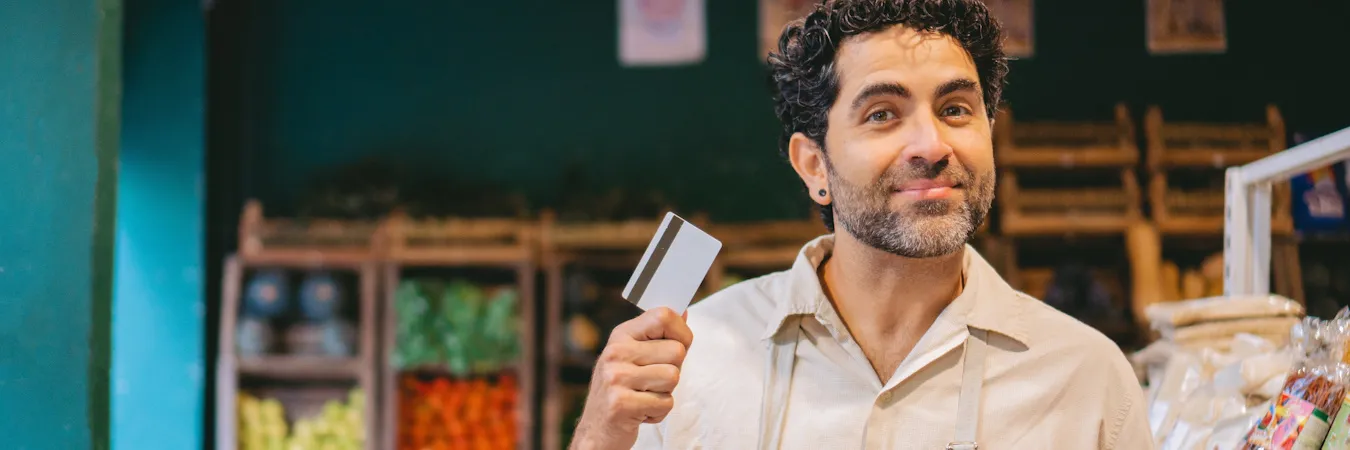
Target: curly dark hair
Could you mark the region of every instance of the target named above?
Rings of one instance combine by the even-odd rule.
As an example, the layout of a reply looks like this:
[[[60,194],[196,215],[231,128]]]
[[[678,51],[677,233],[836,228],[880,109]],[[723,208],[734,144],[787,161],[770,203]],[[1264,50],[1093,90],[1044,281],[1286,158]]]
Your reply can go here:
[[[839,95],[839,78],[835,68],[836,54],[842,42],[849,37],[899,25],[926,32],[936,32],[951,36],[972,56],[983,92],[983,100],[990,119],[995,115],[1008,70],[1007,58],[1002,47],[1002,27],[981,0],[824,0],[805,17],[789,24],[780,35],[777,52],[771,52],[768,58],[774,89],[775,112],[782,125],[779,148],[786,157],[791,136],[800,131],[824,149],[824,138],[827,131],[827,113]],[[832,205],[824,205],[820,209],[822,219],[830,232],[834,231]]]

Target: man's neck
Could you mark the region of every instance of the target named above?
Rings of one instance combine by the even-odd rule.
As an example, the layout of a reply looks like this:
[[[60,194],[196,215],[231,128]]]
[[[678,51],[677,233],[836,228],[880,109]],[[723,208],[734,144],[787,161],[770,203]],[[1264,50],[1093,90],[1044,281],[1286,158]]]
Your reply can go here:
[[[942,311],[952,302],[962,289],[964,249],[945,256],[922,259],[901,257],[869,246],[840,231],[835,236],[833,251],[821,270],[821,278],[827,296],[883,382],[887,380]]]

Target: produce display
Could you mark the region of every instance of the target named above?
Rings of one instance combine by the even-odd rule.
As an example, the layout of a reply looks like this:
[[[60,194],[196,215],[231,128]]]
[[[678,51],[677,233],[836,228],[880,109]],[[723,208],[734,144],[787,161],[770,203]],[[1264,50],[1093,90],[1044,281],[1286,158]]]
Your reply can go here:
[[[520,359],[519,322],[519,296],[515,287],[483,287],[461,279],[418,278],[402,281],[394,295],[396,345],[391,356],[393,366],[404,372],[399,379],[397,406],[397,447],[401,450],[477,450],[514,449],[517,444],[517,407],[519,391],[517,376],[511,369]]]
[[[1350,309],[1343,309],[1333,318],[1326,320],[1304,316],[1304,308],[1292,300],[1277,296],[1209,298],[1151,305],[1145,315],[1163,338],[1131,357],[1148,389],[1149,419],[1156,445],[1162,450],[1238,450],[1350,449],[1350,408],[1345,408],[1350,377]]]
[[[236,333],[238,354],[245,356],[259,356],[282,353],[287,354],[338,357],[350,357],[356,353],[357,330],[354,323],[341,315],[348,301],[342,284],[333,274],[323,271],[314,271],[306,274],[297,292],[293,292],[286,271],[268,269],[252,275],[247,284]],[[279,337],[284,337],[284,349],[279,343]]]
[[[398,450],[504,450],[516,448],[517,440],[516,410],[518,399],[517,381],[513,375],[504,374],[493,377],[478,377],[471,379],[451,379],[439,377],[426,381],[411,375],[404,376],[400,388]]]
[[[463,280],[442,281],[437,279],[404,280],[395,293],[396,345],[392,355],[392,363],[399,369],[441,368],[457,376],[495,373],[515,363],[520,353],[518,309],[519,297],[514,287],[483,288]]]
[[[365,398],[362,390],[356,389],[350,392],[346,401],[331,400],[323,404],[321,413],[313,417],[300,418],[288,429],[285,410],[280,401],[270,398],[258,398],[246,393],[238,394],[239,427],[238,431],[239,449],[244,450],[356,450],[364,447],[366,429],[363,414],[365,407]]]

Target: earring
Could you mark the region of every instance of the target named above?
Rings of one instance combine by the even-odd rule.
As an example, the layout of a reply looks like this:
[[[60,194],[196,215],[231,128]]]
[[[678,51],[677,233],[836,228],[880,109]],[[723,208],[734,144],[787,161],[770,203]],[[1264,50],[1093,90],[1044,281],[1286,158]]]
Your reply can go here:
[[[827,193],[825,189],[820,189],[818,192],[818,196],[824,197],[826,194]]]

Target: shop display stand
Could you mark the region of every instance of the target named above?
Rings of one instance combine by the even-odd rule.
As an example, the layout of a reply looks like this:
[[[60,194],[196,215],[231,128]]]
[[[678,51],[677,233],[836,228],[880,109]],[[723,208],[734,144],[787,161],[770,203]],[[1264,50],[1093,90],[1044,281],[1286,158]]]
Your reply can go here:
[[[1017,122],[1008,108],[1001,109],[995,123],[995,154],[1000,170],[1000,192],[997,196],[1002,242],[996,242],[1007,254],[1002,270],[1011,285],[1037,295],[1052,282],[1055,270],[1047,268],[1019,268],[1018,244],[1068,238],[1125,238],[1129,270],[1132,275],[1130,306],[1137,318],[1142,316],[1133,298],[1146,289],[1135,274],[1149,271],[1149,258],[1136,256],[1156,252],[1149,226],[1143,217],[1140,192],[1136,171],[1140,154],[1133,121],[1125,104],[1116,104],[1112,122]],[[1135,331],[1097,324],[1104,333],[1123,339]],[[1073,180],[1067,186],[1062,180]]]
[[[1160,107],[1154,105],[1148,109],[1145,121],[1150,204],[1154,221],[1164,235],[1218,235],[1224,227],[1224,193],[1219,188],[1184,189],[1169,181],[1169,173],[1185,170],[1212,173],[1216,179],[1225,167],[1247,164],[1285,150],[1285,128],[1278,108],[1270,104],[1266,109],[1266,124],[1236,124],[1167,122]],[[1292,226],[1287,183],[1282,182],[1275,188],[1277,196],[1272,223],[1274,231],[1284,234],[1291,232]]]
[[[237,253],[227,257],[224,266],[221,320],[216,384],[216,447],[222,449],[238,449],[238,423],[237,398],[242,377],[296,383],[353,381],[367,395],[363,413],[366,439],[364,449],[376,449],[375,390],[375,308],[378,276],[377,255],[382,244],[378,224],[327,220],[306,221],[264,218],[261,202],[249,201],[246,205],[239,225],[239,248]],[[322,269],[351,272],[358,274],[358,349],[351,358],[282,355],[244,356],[237,354],[236,326],[239,321],[245,271],[259,268],[302,270]],[[290,397],[314,406],[330,395],[294,395]]]
[[[571,390],[584,391],[585,386],[575,386],[569,390],[562,379],[563,368],[570,367],[588,372],[594,368],[594,359],[578,360],[566,354],[564,341],[566,334],[564,322],[565,306],[567,299],[567,271],[571,268],[585,268],[610,271],[627,276],[637,265],[646,248],[660,226],[661,219],[606,222],[585,222],[571,223],[559,222],[554,211],[544,211],[541,220],[541,259],[546,281],[545,336],[542,407],[541,448],[545,450],[560,450],[568,445],[564,438],[564,428],[576,425],[564,421],[566,398]],[[687,218],[698,227],[706,227],[706,220],[701,214]],[[608,301],[624,301],[620,299],[606,299]]]
[[[1350,158],[1350,127],[1241,166],[1227,168],[1225,174],[1224,259],[1224,292],[1226,296],[1259,295],[1269,293],[1272,255],[1272,233],[1276,231],[1273,207],[1276,185],[1285,183],[1294,176]]]
[[[514,271],[519,291],[519,324],[521,355],[515,370],[518,381],[516,440],[518,449],[531,448],[534,427],[535,349],[537,323],[535,319],[535,283],[537,271],[537,222],[513,219],[448,219],[414,220],[395,212],[386,223],[388,247],[382,274],[385,290],[383,298],[382,354],[380,400],[381,448],[391,450],[399,448],[399,386],[401,373],[412,372],[434,375],[449,375],[443,368],[429,367],[400,370],[390,358],[396,346],[397,314],[394,298],[401,281],[403,270],[417,268],[474,269],[498,269]]]
[[[1002,232],[1004,236],[1122,233],[1132,224],[1141,221],[1139,190],[1134,168],[1137,164],[1139,152],[1128,110],[1124,105],[1116,105],[1114,123],[1014,122],[1011,110],[1006,108],[1000,111],[995,126],[996,159],[1000,168],[1000,191],[998,197]],[[1034,188],[1022,186],[1025,181],[1046,181],[1087,171],[1120,180],[1118,184],[1087,188],[1079,187],[1068,189],[1059,186]]]
[[[1164,247],[1176,250],[1180,242],[1192,246],[1211,240],[1215,253],[1224,247],[1221,239],[1225,221],[1225,195],[1218,183],[1224,167],[1247,164],[1281,152],[1285,149],[1285,129],[1282,117],[1277,107],[1268,104],[1265,123],[1198,123],[1166,121],[1160,106],[1150,106],[1145,119],[1150,204],[1154,221],[1163,237]],[[1288,180],[1273,184],[1271,223],[1273,232],[1279,237],[1273,249],[1273,257],[1281,262],[1276,268],[1276,292],[1302,302],[1301,268],[1296,241],[1292,238],[1293,224]],[[1184,178],[1210,179],[1212,187],[1188,188],[1178,186]]]

